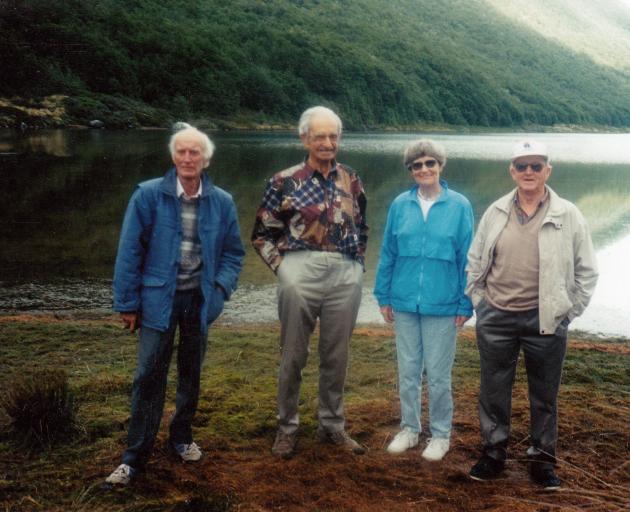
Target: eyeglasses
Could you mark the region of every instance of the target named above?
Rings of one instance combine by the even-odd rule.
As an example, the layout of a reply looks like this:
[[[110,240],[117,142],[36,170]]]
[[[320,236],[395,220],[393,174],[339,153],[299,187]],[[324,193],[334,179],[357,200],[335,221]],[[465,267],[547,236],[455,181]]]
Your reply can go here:
[[[422,170],[423,166],[425,166],[429,169],[431,169],[435,167],[438,162],[434,159],[433,159],[422,162],[414,162],[407,167],[409,171],[418,171]]]
[[[312,135],[312,139],[316,142],[319,143],[323,142],[327,139],[334,143],[335,142],[337,142],[339,138],[339,134],[333,133],[329,134],[318,134]]]
[[[541,172],[544,166],[544,164],[540,163],[517,163],[519,164],[514,164],[514,167],[517,172],[521,173],[526,171],[528,167],[531,167],[532,171],[536,172],[537,173]]]

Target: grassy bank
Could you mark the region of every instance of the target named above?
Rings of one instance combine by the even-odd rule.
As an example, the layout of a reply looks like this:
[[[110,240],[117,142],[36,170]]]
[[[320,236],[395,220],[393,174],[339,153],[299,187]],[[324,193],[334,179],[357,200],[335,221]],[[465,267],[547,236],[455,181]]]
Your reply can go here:
[[[479,439],[475,400],[478,387],[478,358],[472,330],[460,333],[454,374],[455,410],[452,450],[441,464],[424,462],[418,449],[394,458],[383,450],[398,426],[395,353],[390,329],[359,327],[353,337],[346,401],[349,431],[369,448],[367,456],[351,457],[316,442],[317,352],[315,338],[304,378],[300,413],[302,421],[298,455],[289,462],[277,461],[269,453],[275,430],[275,382],[278,359],[278,327],[220,325],[212,329],[204,373],[199,411],[194,422],[195,438],[207,454],[198,465],[183,465],[167,454],[164,424],[148,469],[132,488],[114,492],[100,491],[101,480],[120,462],[128,419],[130,383],[135,365],[136,338],[123,332],[115,318],[91,320],[59,320],[52,317],[0,317],[0,370],[2,389],[6,389],[17,375],[52,367],[66,370],[78,404],[79,431],[69,440],[44,453],[25,454],[16,448],[3,427],[0,442],[0,511],[77,511],[310,510],[621,510],[629,508],[630,466],[627,459],[630,437],[627,425],[630,409],[629,347],[627,343],[570,341],[560,399],[559,473],[565,484],[562,492],[550,494],[539,491],[528,480],[524,454],[528,444],[528,409],[522,364],[514,394],[511,456],[505,478],[493,483],[474,483],[465,476],[478,453]],[[175,374],[172,367],[164,423],[173,411]],[[5,415],[0,421],[4,428],[8,419]]]

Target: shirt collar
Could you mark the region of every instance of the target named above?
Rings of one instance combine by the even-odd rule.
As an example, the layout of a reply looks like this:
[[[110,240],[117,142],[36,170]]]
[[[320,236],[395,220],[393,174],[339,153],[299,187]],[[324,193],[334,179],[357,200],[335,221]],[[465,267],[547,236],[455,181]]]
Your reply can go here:
[[[321,175],[323,176],[319,170],[312,167],[309,165],[308,160],[309,156],[307,155],[304,159],[304,167],[308,172],[311,176],[316,172]],[[329,172],[328,176],[334,176],[338,173],[337,168],[337,162],[335,158],[332,162],[331,168]]]
[[[531,220],[542,211],[545,207],[550,195],[548,190],[545,186],[545,193],[539,202],[534,212],[530,216],[525,212],[521,206],[518,195],[518,190],[516,193],[513,200],[513,207],[519,224],[523,225],[527,223]]]
[[[185,192],[183,187],[180,181],[178,176],[176,180],[177,197],[179,198],[183,195],[186,199],[193,199],[198,197],[201,196],[202,192],[202,182],[200,179],[199,186],[199,187],[196,193],[191,196],[188,196]]]
[[[549,191],[547,187],[545,185],[545,191],[537,206],[537,210],[538,209],[543,205],[544,205],[547,200],[549,197]],[[518,193],[518,189],[514,195],[514,196],[513,200],[514,204],[520,208],[520,202]]]

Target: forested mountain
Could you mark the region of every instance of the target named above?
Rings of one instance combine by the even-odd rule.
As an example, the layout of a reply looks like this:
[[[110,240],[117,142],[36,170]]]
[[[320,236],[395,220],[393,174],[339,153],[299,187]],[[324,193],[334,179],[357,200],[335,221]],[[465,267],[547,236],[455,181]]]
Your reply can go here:
[[[145,105],[180,118],[193,116],[214,118],[293,122],[304,108],[321,102],[337,109],[348,126],[355,128],[415,125],[422,123],[487,126],[567,123],[630,126],[630,57],[622,55],[630,46],[630,10],[618,0],[533,0],[512,2],[497,0],[241,0],[0,0],[0,96],[34,98],[54,94],[69,95],[68,110],[75,119],[116,114],[139,124],[150,122],[137,113]],[[584,35],[601,33],[602,37],[584,41],[573,35],[581,26]],[[598,16],[585,17],[580,5],[589,5]],[[606,34],[615,36],[610,45]]]

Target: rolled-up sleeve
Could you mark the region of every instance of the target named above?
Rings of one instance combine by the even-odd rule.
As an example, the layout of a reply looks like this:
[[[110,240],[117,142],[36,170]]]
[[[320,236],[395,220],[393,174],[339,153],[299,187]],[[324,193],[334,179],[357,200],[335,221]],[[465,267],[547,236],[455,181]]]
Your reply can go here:
[[[255,222],[251,237],[252,245],[261,258],[271,269],[275,273],[282,260],[282,256],[278,248],[278,241],[283,235],[285,231],[285,224],[281,217],[280,208],[282,201],[282,192],[277,182],[272,177],[267,184],[262,201],[257,211]]]

